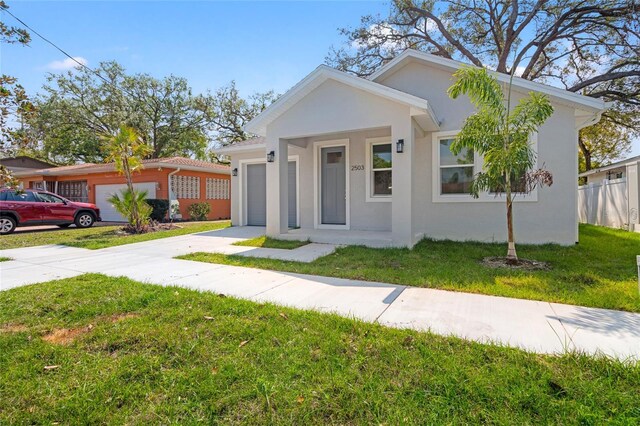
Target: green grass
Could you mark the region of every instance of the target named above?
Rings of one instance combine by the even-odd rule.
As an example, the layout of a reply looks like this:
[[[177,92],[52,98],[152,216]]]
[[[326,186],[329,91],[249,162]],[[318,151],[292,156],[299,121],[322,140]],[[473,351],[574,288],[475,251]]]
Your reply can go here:
[[[245,246],[265,248],[286,249],[290,250],[298,248],[303,246],[309,244],[309,241],[305,241],[285,240],[272,238],[270,237],[263,236],[255,238],[241,241],[232,244],[238,246]]]
[[[4,257],[0,256],[0,262],[9,261],[13,259],[9,257]]]
[[[640,253],[640,234],[589,225],[580,225],[580,244],[569,247],[552,245],[536,246],[518,245],[519,257],[548,262],[553,268],[549,271],[516,271],[502,268],[493,270],[479,263],[486,256],[505,256],[505,244],[486,244],[470,242],[435,241],[424,240],[413,249],[374,249],[362,247],[349,247],[338,249],[334,254],[306,263],[206,253],[196,253],[180,257],[185,259],[300,273],[403,284],[407,285],[486,294],[640,312],[636,255]]]
[[[640,422],[640,366],[573,354],[551,357],[406,330],[397,330],[319,313],[282,308],[182,289],[141,284],[125,279],[88,275],[0,292],[0,424],[215,424],[602,424],[606,423],[633,424]],[[46,341],[42,338],[63,328],[78,334],[65,344]]]
[[[229,226],[229,221],[220,221],[218,222],[187,222],[177,224],[182,228],[137,235],[121,235],[117,232],[122,228],[118,226],[102,226],[83,229],[70,228],[58,230],[23,233],[18,232],[0,237],[0,249],[8,249],[53,244],[57,244],[90,249],[97,249],[151,240],[219,229]]]

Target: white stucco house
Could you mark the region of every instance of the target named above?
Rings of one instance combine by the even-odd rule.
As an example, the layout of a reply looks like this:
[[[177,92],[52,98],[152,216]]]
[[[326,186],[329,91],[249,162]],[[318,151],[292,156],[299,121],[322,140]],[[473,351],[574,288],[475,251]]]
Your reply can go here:
[[[375,246],[412,246],[422,238],[486,241],[506,241],[505,208],[502,197],[487,193],[476,200],[469,195],[469,182],[482,166],[482,158],[471,151],[454,156],[449,149],[450,142],[474,109],[466,97],[454,101],[446,94],[454,73],[463,63],[412,50],[407,50],[366,79],[358,77],[321,65],[302,80],[247,125],[246,130],[261,137],[221,149],[217,152],[230,156],[232,164],[232,225],[263,225],[271,237]],[[513,91],[515,100],[531,91],[547,94],[556,110],[533,139],[538,155],[538,164],[543,165],[554,174],[554,186],[516,197],[515,212],[516,238],[518,242],[573,244],[578,240],[577,198],[578,154],[577,134],[580,128],[597,122],[605,106],[603,101],[515,77]],[[496,75],[506,88],[507,76]]]

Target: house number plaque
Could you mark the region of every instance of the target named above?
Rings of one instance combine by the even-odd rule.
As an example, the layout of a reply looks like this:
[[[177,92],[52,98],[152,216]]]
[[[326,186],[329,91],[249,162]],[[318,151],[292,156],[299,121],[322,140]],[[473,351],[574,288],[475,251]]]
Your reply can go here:
[[[352,165],[351,167],[351,171],[363,171],[365,169],[364,165]]]

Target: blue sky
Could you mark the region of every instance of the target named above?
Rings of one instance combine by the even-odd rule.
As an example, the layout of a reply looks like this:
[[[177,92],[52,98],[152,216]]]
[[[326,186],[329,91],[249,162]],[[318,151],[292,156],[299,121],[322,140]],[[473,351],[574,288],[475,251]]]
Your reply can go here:
[[[235,79],[243,94],[274,89],[281,94],[322,63],[332,44],[339,44],[342,40],[337,28],[357,25],[361,15],[388,11],[388,3],[367,1],[303,2],[222,2],[212,1],[190,2],[119,2],[64,2],[8,1],[11,12],[74,56],[86,59],[89,66],[95,66],[101,61],[116,59],[131,72],[144,72],[160,77],[170,74],[186,77],[196,92],[215,89]],[[30,47],[2,45],[2,73],[17,76],[30,93],[40,89],[47,73],[64,67],[64,56],[51,46],[34,36]],[[5,14],[2,19],[10,24],[14,19]]]
[[[168,1],[162,2],[140,1],[7,1],[10,11],[72,55],[86,61],[92,68],[102,61],[116,60],[130,72],[143,72],[159,77],[173,74],[187,78],[196,93],[214,90],[234,79],[243,95],[274,89],[277,93],[283,93],[323,62],[331,46],[341,44],[343,40],[337,28],[357,26],[362,15],[369,14],[386,14],[390,7],[388,1],[302,1],[276,2]],[[17,76],[30,94],[40,90],[48,72],[59,72],[70,64],[62,54],[34,35],[29,47],[2,44],[0,48],[0,73]],[[640,155],[640,141],[635,142],[631,155]],[[4,13],[2,19],[9,24],[18,23]]]

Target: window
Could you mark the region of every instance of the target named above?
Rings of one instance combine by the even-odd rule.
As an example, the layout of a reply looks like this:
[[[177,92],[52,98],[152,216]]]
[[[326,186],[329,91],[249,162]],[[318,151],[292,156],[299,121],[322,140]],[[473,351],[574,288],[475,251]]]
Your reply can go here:
[[[472,183],[477,173],[481,171],[483,166],[483,157],[472,150],[463,149],[455,156],[451,151],[451,146],[458,131],[432,132],[432,202],[504,202],[504,196],[502,192],[496,194],[496,187],[486,191],[480,192],[477,199],[470,195]],[[537,202],[537,188],[528,194],[523,193],[526,185],[524,175],[518,176],[513,175],[511,181],[511,190],[518,195],[514,200],[518,202]],[[533,150],[537,152],[537,133],[533,133],[530,142]],[[538,167],[534,164],[534,169]]]
[[[200,178],[192,176],[186,176],[178,175],[180,176],[173,175],[175,176],[171,176],[171,191],[176,199],[200,199]]]
[[[46,193],[37,193],[37,194],[39,201],[49,203],[57,203],[64,204],[64,200],[54,195]]]
[[[474,151],[463,148],[457,155],[452,154],[450,146],[453,142],[453,138],[439,139],[439,150],[440,194],[469,194],[474,176],[474,168],[475,164]]]
[[[17,193],[14,191],[7,191],[6,197],[6,201],[21,202],[36,202],[36,200],[33,192],[27,191],[19,193]]]
[[[230,198],[230,179],[210,178],[206,178],[206,199],[223,199],[225,200]]]
[[[390,201],[392,193],[392,145],[387,137],[371,139],[367,140],[367,183],[367,201]]]

